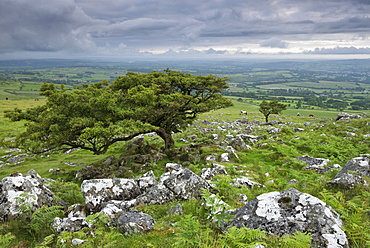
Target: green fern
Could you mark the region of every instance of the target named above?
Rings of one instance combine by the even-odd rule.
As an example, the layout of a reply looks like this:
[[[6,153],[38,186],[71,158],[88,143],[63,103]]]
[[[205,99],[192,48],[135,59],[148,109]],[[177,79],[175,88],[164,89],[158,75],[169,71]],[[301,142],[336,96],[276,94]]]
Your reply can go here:
[[[11,245],[15,239],[16,237],[10,233],[8,233],[4,235],[0,235],[0,246],[5,248],[7,247],[11,247]]]
[[[224,245],[227,245],[227,247],[235,248],[244,247],[255,247],[257,244],[266,245],[267,237],[267,233],[258,229],[240,228],[235,227],[231,227],[226,233],[222,235],[224,241]]]
[[[43,242],[37,245],[37,248],[48,248],[53,247],[53,243],[55,242],[56,235],[54,234],[52,234],[44,238]]]
[[[281,239],[280,243],[282,244],[281,247],[284,248],[307,248],[311,247],[311,242],[312,240],[310,235],[308,234],[303,233],[299,232],[297,232],[292,235],[284,235]]]
[[[31,216],[31,220],[29,224],[30,232],[31,230],[33,235],[39,238],[44,237],[49,234],[53,232],[52,225],[53,222],[56,217],[63,217],[64,211],[60,209],[63,207],[59,206],[50,206],[52,207],[43,206],[35,211]]]
[[[199,247],[201,241],[200,236],[202,230],[201,229],[201,225],[198,220],[196,220],[194,216],[190,215],[184,215],[182,220],[180,220],[177,224],[176,222],[177,232],[177,237],[175,238],[176,242],[175,243],[176,247]]]
[[[97,213],[87,217],[85,220],[90,224],[90,228],[84,228],[76,232],[71,233],[67,232],[64,232],[58,236],[57,241],[57,247],[64,248],[74,247],[77,246],[72,243],[74,239],[78,239],[83,240],[83,243],[78,245],[78,247],[82,248],[109,247],[122,247],[121,245],[125,237],[114,228],[107,225],[109,217],[101,213]]]
[[[84,199],[80,188],[78,184],[71,182],[63,182],[60,180],[56,180],[54,181],[50,181],[47,183],[47,187],[55,194],[55,199],[64,201],[69,205],[77,204],[78,203],[82,204],[84,203]]]

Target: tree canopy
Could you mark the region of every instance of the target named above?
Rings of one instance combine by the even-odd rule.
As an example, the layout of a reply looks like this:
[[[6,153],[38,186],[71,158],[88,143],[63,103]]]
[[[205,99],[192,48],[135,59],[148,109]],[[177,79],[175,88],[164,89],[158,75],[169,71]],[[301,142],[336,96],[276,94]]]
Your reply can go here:
[[[144,74],[130,72],[118,78],[112,82],[104,81],[75,88],[72,92],[67,92],[62,86],[59,90],[53,83],[43,83],[40,94],[47,97],[46,104],[41,106],[24,110],[16,109],[6,112],[5,116],[14,121],[21,120],[28,120],[26,131],[17,137],[17,144],[34,152],[60,148],[77,148],[89,150],[96,154],[103,154],[108,150],[109,146],[119,141],[127,141],[141,134],[155,132],[164,140],[166,149],[170,148],[175,144],[171,135],[184,129],[195,120],[200,113],[231,106],[231,101],[222,96],[221,92],[228,87],[226,78],[221,78],[213,75],[203,76],[196,76],[166,69],[164,72],[154,72]]]
[[[268,102],[264,100],[260,103],[259,108],[259,110],[265,117],[266,122],[268,122],[268,119],[271,114],[281,114],[281,112],[287,108],[287,105],[282,103],[279,103],[278,100],[273,100],[269,102]]]

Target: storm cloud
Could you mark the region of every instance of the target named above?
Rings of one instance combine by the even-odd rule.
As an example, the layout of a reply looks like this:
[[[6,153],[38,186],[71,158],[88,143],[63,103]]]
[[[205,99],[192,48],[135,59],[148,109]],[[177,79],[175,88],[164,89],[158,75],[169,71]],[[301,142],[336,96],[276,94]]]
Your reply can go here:
[[[190,1],[150,0],[113,0],[109,1],[93,0],[36,0],[32,1],[20,0],[0,0],[0,54],[11,57],[12,54],[26,52],[43,52],[73,55],[121,56],[126,54],[198,54],[211,55],[265,53],[275,52],[318,53],[316,48],[320,47],[320,51],[339,51],[337,47],[352,48],[345,51],[357,54],[363,52],[367,55],[370,31],[370,2],[363,0],[326,0],[322,1],[310,0],[303,1],[289,0],[263,0],[259,1],[249,0]]]

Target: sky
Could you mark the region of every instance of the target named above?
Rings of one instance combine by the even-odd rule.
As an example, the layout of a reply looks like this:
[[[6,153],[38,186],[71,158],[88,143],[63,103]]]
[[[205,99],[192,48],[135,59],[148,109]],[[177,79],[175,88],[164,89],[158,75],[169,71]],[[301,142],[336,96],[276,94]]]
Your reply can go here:
[[[321,56],[344,56],[356,58],[370,58],[370,0],[197,0],[70,0],[0,0],[0,59],[25,58],[99,58],[114,59],[137,58],[246,58],[256,56],[294,56],[298,57]]]

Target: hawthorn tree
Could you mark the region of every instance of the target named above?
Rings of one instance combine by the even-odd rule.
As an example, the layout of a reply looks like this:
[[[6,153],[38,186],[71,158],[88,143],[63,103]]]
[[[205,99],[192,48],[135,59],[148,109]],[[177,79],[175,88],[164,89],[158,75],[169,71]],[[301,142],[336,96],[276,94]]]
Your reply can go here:
[[[287,108],[287,105],[282,103],[279,103],[278,100],[273,100],[269,102],[268,102],[264,100],[260,103],[259,108],[259,112],[261,112],[265,117],[265,121],[268,122],[268,119],[271,114],[281,114],[281,112]]]
[[[119,77],[112,82],[105,81],[75,88],[72,92],[67,92],[64,88],[58,89],[51,83],[43,83],[40,94],[47,97],[46,104],[41,106],[22,111],[18,109],[6,112],[5,116],[14,121],[21,120],[27,120],[27,130],[16,138],[19,146],[28,149],[33,152],[41,152],[47,150],[60,148],[64,149],[77,148],[89,150],[96,154],[104,154],[111,145],[119,141],[127,141],[141,134],[156,132],[164,141],[166,151],[175,145],[172,134],[187,128],[197,117],[201,113],[230,106],[232,102],[221,95],[222,90],[228,88],[227,79],[211,75],[205,76],[199,76],[168,70],[161,72],[154,72],[145,74],[128,72],[125,76]]]

